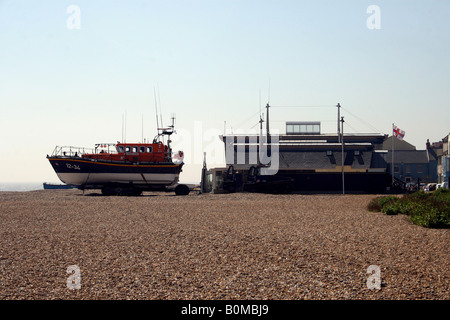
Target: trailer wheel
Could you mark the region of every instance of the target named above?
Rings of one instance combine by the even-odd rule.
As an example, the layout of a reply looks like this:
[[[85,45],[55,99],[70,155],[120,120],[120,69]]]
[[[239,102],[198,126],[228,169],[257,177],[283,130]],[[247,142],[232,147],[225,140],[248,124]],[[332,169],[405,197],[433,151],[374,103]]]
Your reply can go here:
[[[115,195],[114,189],[112,187],[108,187],[106,186],[101,189],[102,194],[106,196],[110,196]]]
[[[236,186],[234,184],[230,184],[227,189],[229,193],[235,193],[236,191]]]
[[[138,196],[142,194],[142,190],[133,187],[125,186],[127,187],[117,186],[106,186],[101,189],[103,195],[110,196]]]
[[[288,194],[292,192],[293,187],[291,183],[288,183],[284,185],[284,188],[283,193]]]
[[[142,190],[135,188],[133,188],[130,194],[132,196],[138,196],[142,195]]]
[[[181,184],[179,185],[175,188],[175,194],[178,195],[188,195],[190,191],[189,187],[186,185]]]

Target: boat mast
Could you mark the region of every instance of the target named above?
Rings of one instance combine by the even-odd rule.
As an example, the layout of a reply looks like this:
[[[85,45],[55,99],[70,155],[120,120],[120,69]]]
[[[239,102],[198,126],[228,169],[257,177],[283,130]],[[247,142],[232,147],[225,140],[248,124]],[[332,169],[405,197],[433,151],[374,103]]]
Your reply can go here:
[[[159,132],[160,128],[159,124],[158,109],[157,105],[156,90],[154,86],[154,92],[155,108],[156,123],[157,127],[157,135],[154,140],[154,142],[156,142],[156,138],[159,137]]]
[[[167,143],[168,149],[170,153],[170,148],[171,150],[170,143],[173,141],[170,138],[171,134],[173,134],[175,125],[175,115],[173,112],[171,116],[172,123],[169,127],[169,131],[162,132],[169,136]]]

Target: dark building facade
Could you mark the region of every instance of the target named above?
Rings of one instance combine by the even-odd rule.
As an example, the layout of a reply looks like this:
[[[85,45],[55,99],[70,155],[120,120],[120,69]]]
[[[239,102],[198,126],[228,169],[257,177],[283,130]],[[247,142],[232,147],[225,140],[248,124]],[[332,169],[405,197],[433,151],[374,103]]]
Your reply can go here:
[[[382,193],[410,182],[418,182],[425,183],[436,182],[440,179],[448,179],[449,173],[448,154],[448,135],[446,140],[447,146],[447,152],[444,156],[441,147],[427,143],[427,148],[423,150],[418,150],[407,141],[383,134],[342,134],[339,128],[337,134],[320,134],[320,122],[299,122],[291,121],[286,123],[286,134],[264,136],[261,129],[261,135],[220,136],[225,145],[226,167],[209,170],[208,182],[213,192],[219,192],[226,173],[231,166],[240,173],[245,184],[246,173],[253,166],[260,166],[259,149],[267,149],[268,154],[276,154],[276,176],[292,179],[294,191],[320,191]],[[267,108],[266,132],[270,131],[268,124],[269,119]],[[265,139],[275,138],[265,145]],[[273,167],[274,160],[266,165]]]
[[[392,151],[390,150],[383,155],[383,160],[386,162],[387,170],[390,174],[393,168],[395,177],[407,183],[413,182],[415,183],[420,180],[421,183],[429,183],[437,181],[437,161],[432,158],[430,159],[427,150],[394,150],[394,161],[392,158]]]
[[[293,178],[293,190],[298,191],[338,191],[376,193],[384,193],[390,182],[386,164],[378,154],[378,150],[387,137],[379,134],[368,134],[364,135],[348,134],[343,136],[344,143],[339,143],[340,137],[336,134],[311,134],[295,135],[291,134],[277,136],[277,142],[272,141],[272,147],[268,146],[268,151],[272,156],[277,156],[277,176]],[[244,172],[252,166],[256,165],[255,160],[259,151],[259,137],[253,136],[223,136],[224,145],[232,143],[231,147],[226,148],[226,153],[234,152],[231,158],[228,153],[227,165],[232,165],[238,171]],[[274,164],[273,159],[270,166]]]
[[[385,161],[388,172],[392,174],[393,171],[395,177],[402,181],[416,183],[419,181],[422,183],[430,183],[437,182],[438,178],[438,156],[441,152],[443,148],[432,148],[428,140],[427,142],[425,150],[416,150],[416,147],[403,140],[399,140],[389,136],[382,145],[384,152],[380,154],[381,158],[380,162]],[[392,150],[392,139],[395,139],[394,144],[394,150]]]

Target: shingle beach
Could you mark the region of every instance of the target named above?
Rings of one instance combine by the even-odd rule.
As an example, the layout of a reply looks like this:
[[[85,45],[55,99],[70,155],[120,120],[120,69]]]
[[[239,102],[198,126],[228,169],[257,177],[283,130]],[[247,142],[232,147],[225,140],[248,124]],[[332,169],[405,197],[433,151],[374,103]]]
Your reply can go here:
[[[175,196],[170,193],[146,193],[138,197],[102,196],[98,193],[75,190],[41,190],[26,192],[0,192],[0,300],[31,299],[144,299],[148,300],[221,299],[384,299],[411,299],[450,300],[450,229],[429,229],[414,225],[403,215],[393,216],[367,211],[366,206],[375,195],[275,195],[242,193]],[[381,289],[368,288],[369,266],[375,266],[380,269]],[[79,289],[70,288],[67,280],[73,274],[67,271],[69,266],[79,267]]]

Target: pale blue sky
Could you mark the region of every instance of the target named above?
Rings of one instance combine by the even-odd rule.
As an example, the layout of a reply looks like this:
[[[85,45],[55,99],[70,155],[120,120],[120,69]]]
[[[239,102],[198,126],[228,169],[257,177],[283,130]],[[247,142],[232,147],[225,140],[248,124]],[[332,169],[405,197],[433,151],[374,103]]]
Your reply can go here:
[[[122,115],[127,114],[127,141],[142,139],[141,119],[144,114],[144,136],[152,139],[155,133],[154,88],[158,87],[166,124],[171,113],[176,113],[179,136],[173,140],[191,158],[181,177],[185,182],[199,180],[202,151],[220,150],[209,156],[213,165],[219,165],[223,146],[217,139],[215,144],[208,139],[223,131],[225,121],[228,130],[249,129],[257,123],[260,103],[264,106],[269,98],[272,106],[331,106],[322,108],[271,108],[272,127],[284,130],[284,121],[322,121],[322,132],[336,132],[336,103],[342,104],[348,132],[391,132],[392,122],[407,132],[404,139],[423,150],[427,138],[437,142],[450,132],[450,0],[335,1],[235,0],[75,1],[23,1],[0,1],[0,131],[2,139],[0,181],[59,181],[45,157],[57,145],[93,146],[96,142],[115,142],[122,138]],[[372,15],[365,11],[371,4],[380,7],[381,29],[369,30],[365,22]],[[68,29],[66,23],[71,15],[66,10],[71,4],[80,7],[80,29]]]

